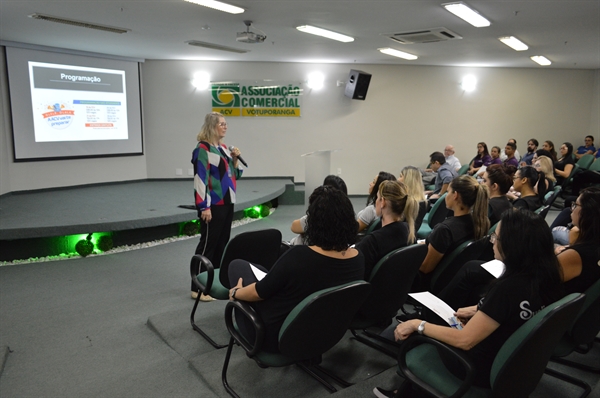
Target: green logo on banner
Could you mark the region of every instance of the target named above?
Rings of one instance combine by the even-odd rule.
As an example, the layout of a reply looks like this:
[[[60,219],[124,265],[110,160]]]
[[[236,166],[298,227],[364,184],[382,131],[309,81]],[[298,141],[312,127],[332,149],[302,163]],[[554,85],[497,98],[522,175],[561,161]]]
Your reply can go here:
[[[212,85],[212,108],[221,107],[240,107],[240,88],[239,84],[231,84],[227,85]]]

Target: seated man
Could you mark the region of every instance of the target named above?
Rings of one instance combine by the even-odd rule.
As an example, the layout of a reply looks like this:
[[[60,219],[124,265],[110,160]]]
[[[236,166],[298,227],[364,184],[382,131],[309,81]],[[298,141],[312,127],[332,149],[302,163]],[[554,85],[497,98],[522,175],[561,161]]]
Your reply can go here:
[[[592,154],[596,153],[596,149],[594,146],[594,137],[590,135],[589,135],[585,137],[585,145],[579,147],[576,152],[575,155],[576,158],[579,159],[582,157],[587,154]]]
[[[447,145],[444,150],[444,152],[445,160],[454,171],[458,171],[461,167],[461,164],[459,160],[455,155],[455,151],[453,146],[451,145]]]
[[[449,185],[453,178],[457,176],[456,170],[453,169],[450,164],[446,162],[446,159],[441,152],[435,152],[430,155],[431,170],[438,173],[438,175],[435,181],[435,190],[424,192],[429,195],[428,199],[435,201],[447,191]]]
[[[507,157],[502,163],[506,166],[511,165],[517,168],[518,168],[519,165],[518,160],[515,156],[516,148],[516,144],[513,143],[509,141],[506,145],[505,148],[505,153]]]
[[[533,159],[539,144],[538,140],[532,138],[528,141],[527,145],[527,153],[521,158],[520,162],[520,166],[533,165]]]
[[[514,144],[515,151],[514,149],[514,156],[518,162],[521,158],[519,151],[517,149],[517,141],[513,138],[512,138],[507,141]],[[503,149],[501,153],[500,158],[504,162],[507,158],[508,157],[504,149]],[[518,167],[518,165],[515,166]]]

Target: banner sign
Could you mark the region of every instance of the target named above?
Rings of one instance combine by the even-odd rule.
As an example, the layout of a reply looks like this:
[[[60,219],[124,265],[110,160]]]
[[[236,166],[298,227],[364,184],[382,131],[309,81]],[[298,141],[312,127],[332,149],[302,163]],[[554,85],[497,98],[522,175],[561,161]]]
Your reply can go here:
[[[212,111],[221,113],[227,117],[237,116],[250,117],[301,117],[301,103],[302,89],[298,83],[292,83],[279,85],[263,85],[236,83],[228,83],[220,84],[216,83],[211,85],[212,99]]]

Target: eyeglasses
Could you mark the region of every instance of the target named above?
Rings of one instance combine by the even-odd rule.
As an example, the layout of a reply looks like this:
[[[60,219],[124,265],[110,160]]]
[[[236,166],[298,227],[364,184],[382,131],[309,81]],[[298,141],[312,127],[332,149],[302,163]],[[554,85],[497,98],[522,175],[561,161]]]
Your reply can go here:
[[[227,123],[225,122],[220,122],[222,123],[218,123],[218,126],[223,127],[227,127]]]
[[[490,235],[489,239],[492,244],[496,243],[496,242],[499,238],[497,234],[495,232]]]
[[[581,205],[575,202],[574,201],[571,205],[571,210],[574,211],[576,207],[579,207],[577,206],[581,207]]]

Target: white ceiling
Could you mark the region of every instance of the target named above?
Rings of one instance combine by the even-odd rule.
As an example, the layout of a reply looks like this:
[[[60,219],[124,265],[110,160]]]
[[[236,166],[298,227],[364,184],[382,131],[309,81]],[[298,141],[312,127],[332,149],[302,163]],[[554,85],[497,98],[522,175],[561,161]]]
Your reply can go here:
[[[450,1],[411,0],[375,0],[363,1],[341,0],[234,0],[230,3],[247,9],[243,14],[231,15],[179,0],[0,0],[0,40],[10,41],[145,59],[212,60],[288,62],[472,66],[540,68],[528,58],[534,55],[544,55],[553,62],[550,68],[600,69],[600,0],[530,0],[520,1],[498,0],[467,0],[467,4],[491,20],[491,27],[475,28],[446,11],[440,4]],[[442,26],[462,36],[463,40],[406,45],[396,43],[381,34],[427,29]],[[36,13],[129,29],[128,33],[118,34],[33,19],[27,16]],[[356,37],[353,43],[342,43],[299,32],[294,28],[305,23]],[[268,36],[263,44],[248,44],[235,42],[236,32],[245,31],[244,20],[253,20],[253,31],[262,31]],[[251,51],[243,54],[194,47],[184,43],[190,40],[203,41]],[[406,61],[379,53],[376,48],[388,46],[418,55],[418,60]],[[499,42],[496,38],[512,34],[529,45],[529,51],[517,52]]]

